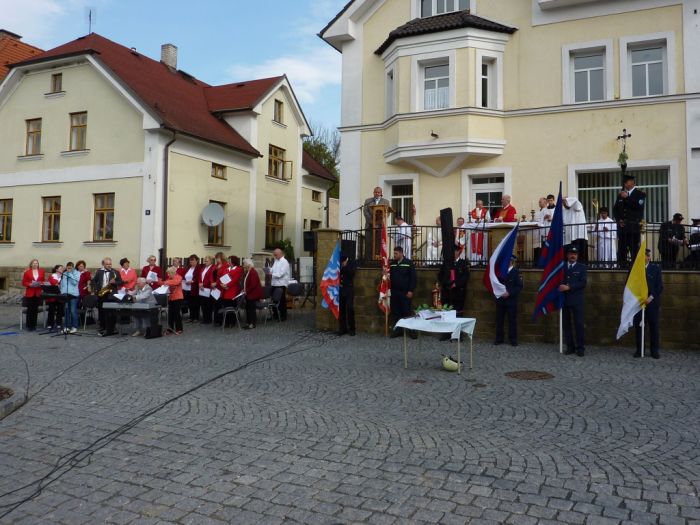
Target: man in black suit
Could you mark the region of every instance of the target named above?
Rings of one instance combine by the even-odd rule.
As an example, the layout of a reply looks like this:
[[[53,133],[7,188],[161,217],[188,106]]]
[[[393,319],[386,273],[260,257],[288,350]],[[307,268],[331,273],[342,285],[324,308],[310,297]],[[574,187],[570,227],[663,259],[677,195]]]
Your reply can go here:
[[[348,334],[355,337],[355,321],[354,298],[354,279],[356,271],[355,262],[350,260],[347,255],[341,253],[340,260],[340,278],[339,301],[339,327],[338,336]]]
[[[655,359],[659,359],[659,330],[660,300],[663,289],[662,274],[661,270],[658,265],[650,263],[651,255],[651,250],[647,249],[645,253],[646,259],[646,277],[648,289],[648,296],[646,300],[645,315],[645,326],[649,327],[651,357]],[[642,312],[640,311],[635,315],[634,320],[636,339],[636,348],[635,358],[641,357],[641,347],[642,329],[641,322]]]
[[[390,308],[394,323],[405,317],[409,316],[411,312],[411,305],[414,291],[417,284],[417,277],[415,267],[412,261],[404,257],[403,249],[399,246],[395,246],[393,253],[393,259],[390,264],[391,299],[390,304]],[[404,333],[398,329],[394,329],[390,337],[400,337]],[[417,338],[416,333],[410,329],[408,335],[413,339]]]
[[[675,213],[672,220],[661,225],[659,233],[658,247],[661,257],[663,269],[671,269],[675,268],[678,254],[681,245],[686,244],[685,228],[682,224],[684,218],[681,213]]]
[[[646,200],[646,193],[635,187],[635,176],[626,174],[624,177],[623,188],[620,192],[613,208],[613,216],[617,223],[618,249],[617,253],[618,263],[621,267],[628,267],[628,253],[630,253],[629,261],[633,261],[639,250],[641,239],[641,222],[644,216],[644,208]]]
[[[112,268],[112,259],[107,257],[102,260],[102,267],[96,271],[92,280],[93,284],[93,289],[98,292],[109,287],[109,292],[98,298],[99,336],[108,336],[116,333],[116,316],[113,310],[104,310],[102,305],[106,302],[117,302],[113,296],[123,284],[122,278],[118,272]]]
[[[493,345],[501,345],[504,341],[504,322],[507,314],[508,319],[509,339],[511,346],[518,346],[517,337],[517,307],[519,294],[523,287],[523,281],[518,270],[515,266],[517,259],[516,255],[511,255],[511,263],[507,275],[500,280],[506,286],[506,294],[496,299],[497,308],[496,331],[496,338]]]
[[[564,353],[568,355],[575,352],[579,357],[583,357],[585,352],[584,313],[584,294],[587,283],[587,266],[578,262],[578,249],[572,245],[567,252],[567,262],[565,266],[565,282],[559,286],[558,290],[564,294],[563,318],[563,333],[567,348]],[[575,341],[572,331],[572,317],[575,331]]]
[[[373,196],[366,199],[363,204],[363,214],[365,221],[365,255],[369,261],[378,255],[381,242],[381,228],[384,224],[374,224],[375,228],[373,230],[373,223],[372,210],[371,206],[383,205],[390,209],[390,202],[383,197],[383,192],[381,187],[375,187],[373,191]]]

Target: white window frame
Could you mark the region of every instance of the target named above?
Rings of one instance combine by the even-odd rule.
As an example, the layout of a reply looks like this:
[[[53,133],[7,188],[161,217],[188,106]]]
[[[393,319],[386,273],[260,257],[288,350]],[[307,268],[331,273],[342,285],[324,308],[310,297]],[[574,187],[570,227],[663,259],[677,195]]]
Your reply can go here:
[[[476,82],[475,91],[476,97],[475,102],[475,106],[481,108],[503,110],[503,53],[499,52],[476,49]],[[482,64],[489,61],[489,69],[491,73],[489,77],[489,104],[485,107],[481,105],[482,95]]]
[[[426,53],[412,56],[411,107],[411,112],[428,111],[438,111],[456,107],[456,91],[455,87],[456,77],[456,50],[451,50],[444,52],[440,52]],[[449,79],[449,86],[448,107],[431,110],[424,110],[424,88],[425,82],[424,71],[426,67],[437,65],[445,62],[447,60]]]
[[[662,32],[650,34],[621,37],[619,49],[620,55],[620,92],[621,98],[633,98],[632,92],[632,73],[631,50],[660,45],[664,48],[663,57],[664,63],[663,72],[664,91],[662,95],[649,95],[639,96],[634,98],[645,98],[651,96],[676,95],[676,56],[675,33],[671,32]]]
[[[378,178],[379,185],[383,189],[384,197],[390,201],[392,198],[392,185],[413,184],[413,204],[416,209],[415,224],[421,224],[419,216],[420,212],[420,194],[419,175],[416,173],[403,173],[405,174],[383,175]]]
[[[413,0],[411,3],[411,19],[419,18],[422,17],[421,8],[421,4],[422,4],[421,0]],[[469,0],[469,8],[471,14],[476,14],[477,6],[477,0]],[[433,0],[434,6],[435,4],[435,0]],[[435,14],[430,16],[436,16]]]
[[[458,216],[466,216],[476,204],[470,201],[473,188],[472,180],[488,177],[504,177],[503,188],[503,195],[512,195],[512,167],[491,167],[489,168],[483,168],[463,169],[461,172],[461,204],[460,208],[461,212]]]
[[[612,39],[601,40],[570,44],[562,46],[562,100],[563,104],[582,104],[590,102],[575,102],[574,62],[573,58],[578,55],[596,51],[602,51],[604,59],[604,84],[603,88],[604,92],[604,100],[612,100],[614,95],[613,54],[613,43]]]
[[[396,94],[397,88],[396,69],[395,64],[385,69],[385,118],[388,119],[397,113],[397,105]]]

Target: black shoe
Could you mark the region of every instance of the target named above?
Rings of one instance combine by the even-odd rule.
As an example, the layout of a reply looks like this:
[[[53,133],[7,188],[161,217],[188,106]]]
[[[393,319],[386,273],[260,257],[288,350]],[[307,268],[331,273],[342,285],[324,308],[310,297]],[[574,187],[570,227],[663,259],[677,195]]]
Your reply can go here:
[[[660,357],[659,353],[654,353],[650,356],[654,359],[660,359]]]
[[[452,340],[451,339],[451,334],[447,333],[440,335],[439,341],[443,341],[443,342]]]
[[[584,357],[585,352],[583,351],[577,351],[576,353],[578,357]]]
[[[393,330],[390,335],[390,338],[397,338],[402,336],[403,334],[398,330]]]
[[[349,332],[345,331],[338,331],[336,335],[340,337],[347,334]]]
[[[501,340],[497,340],[493,342],[493,345],[496,346],[503,344],[503,341]]]
[[[408,333],[409,337],[414,340],[416,340],[418,336],[417,335],[416,331],[412,330],[409,330]]]
[[[571,349],[567,349],[563,351],[564,355],[570,355],[575,353],[575,350]]]
[[[350,336],[355,336],[356,334],[355,330],[351,330],[348,332]]]
[[[519,346],[517,342],[512,342],[510,343],[512,347],[516,347]]]
[[[635,358],[641,358],[641,352],[635,352],[633,356]]]

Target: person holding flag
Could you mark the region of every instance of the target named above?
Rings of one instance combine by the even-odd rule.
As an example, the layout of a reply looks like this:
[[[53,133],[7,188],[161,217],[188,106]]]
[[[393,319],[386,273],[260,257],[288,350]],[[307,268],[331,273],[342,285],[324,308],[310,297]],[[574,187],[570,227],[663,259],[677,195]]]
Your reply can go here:
[[[517,306],[517,296],[522,288],[522,282],[517,270],[511,276],[514,249],[519,226],[518,224],[507,234],[495,249],[490,258],[483,279],[484,286],[496,297],[498,310],[497,325],[497,334],[495,344],[500,344],[502,340],[503,321],[507,311],[509,315],[509,333],[511,344],[517,345],[517,334],[515,326],[515,314]],[[514,278],[516,282],[511,282]]]
[[[354,280],[356,269],[354,261],[349,260],[347,255],[341,253],[340,258],[339,298],[339,322],[340,324],[338,334],[340,336],[347,334],[351,336],[355,336],[355,321],[354,298]]]
[[[634,355],[635,359],[643,356],[644,332],[649,325],[650,346],[651,356],[654,359],[660,359],[659,348],[659,330],[660,302],[663,289],[662,274],[661,268],[656,264],[651,264],[651,249],[645,249],[645,274],[648,294],[641,311],[634,315],[634,321],[636,340],[636,351]]]
[[[511,346],[518,347],[517,336],[517,313],[518,297],[523,287],[523,281],[518,270],[515,266],[517,259],[516,255],[511,255],[510,265],[507,273],[505,277],[500,279],[506,288],[505,294],[496,299],[497,309],[496,332],[496,338],[493,345],[501,345],[504,341],[504,322],[507,314],[508,319],[508,333]]]
[[[338,241],[332,253],[327,266],[324,271],[320,284],[322,299],[321,306],[326,309],[329,309],[335,318],[339,320],[340,314],[340,241]]]
[[[558,290],[564,294],[563,315],[563,332],[567,347],[565,355],[576,353],[579,357],[583,357],[585,353],[584,308],[584,294],[587,283],[587,266],[578,262],[579,250],[571,244],[567,251],[567,263],[564,269],[565,275],[564,283],[560,284]],[[572,320],[575,333],[575,340],[572,328]]]

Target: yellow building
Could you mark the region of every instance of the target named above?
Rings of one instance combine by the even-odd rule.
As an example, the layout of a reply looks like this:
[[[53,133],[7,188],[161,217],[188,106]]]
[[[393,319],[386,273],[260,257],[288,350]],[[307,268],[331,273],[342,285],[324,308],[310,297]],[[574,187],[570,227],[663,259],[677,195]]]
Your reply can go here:
[[[303,229],[325,220],[326,191],[335,183],[331,174],[314,168],[309,170],[302,154],[302,141],[311,131],[286,76],[213,87],[177,69],[177,48],[164,44],[159,62],[93,33],[13,66],[0,90],[0,267],[23,266],[34,256],[45,266],[83,258],[93,268],[107,255],[116,260],[126,256],[138,267],[150,253],[164,257],[212,254],[218,251],[243,256],[269,249],[274,242],[288,238],[301,256]],[[202,222],[201,212],[211,202],[219,203],[225,212],[223,222],[209,227]]]
[[[371,196],[373,186],[381,186],[394,208],[413,224],[432,224],[440,208],[452,207],[456,216],[466,214],[480,198],[492,209],[499,208],[501,194],[511,194],[518,213],[529,217],[540,197],[555,192],[561,179],[564,194],[580,199],[592,219],[594,198],[611,208],[622,181],[617,161],[624,129],[633,136],[627,140],[628,172],[637,175],[637,184],[648,193],[646,221],[667,221],[675,211],[690,217],[700,217],[700,71],[697,52],[700,47],[700,0],[353,0],[319,34],[342,54],[341,174],[340,207],[341,228],[360,229],[361,214],[345,215]]]

